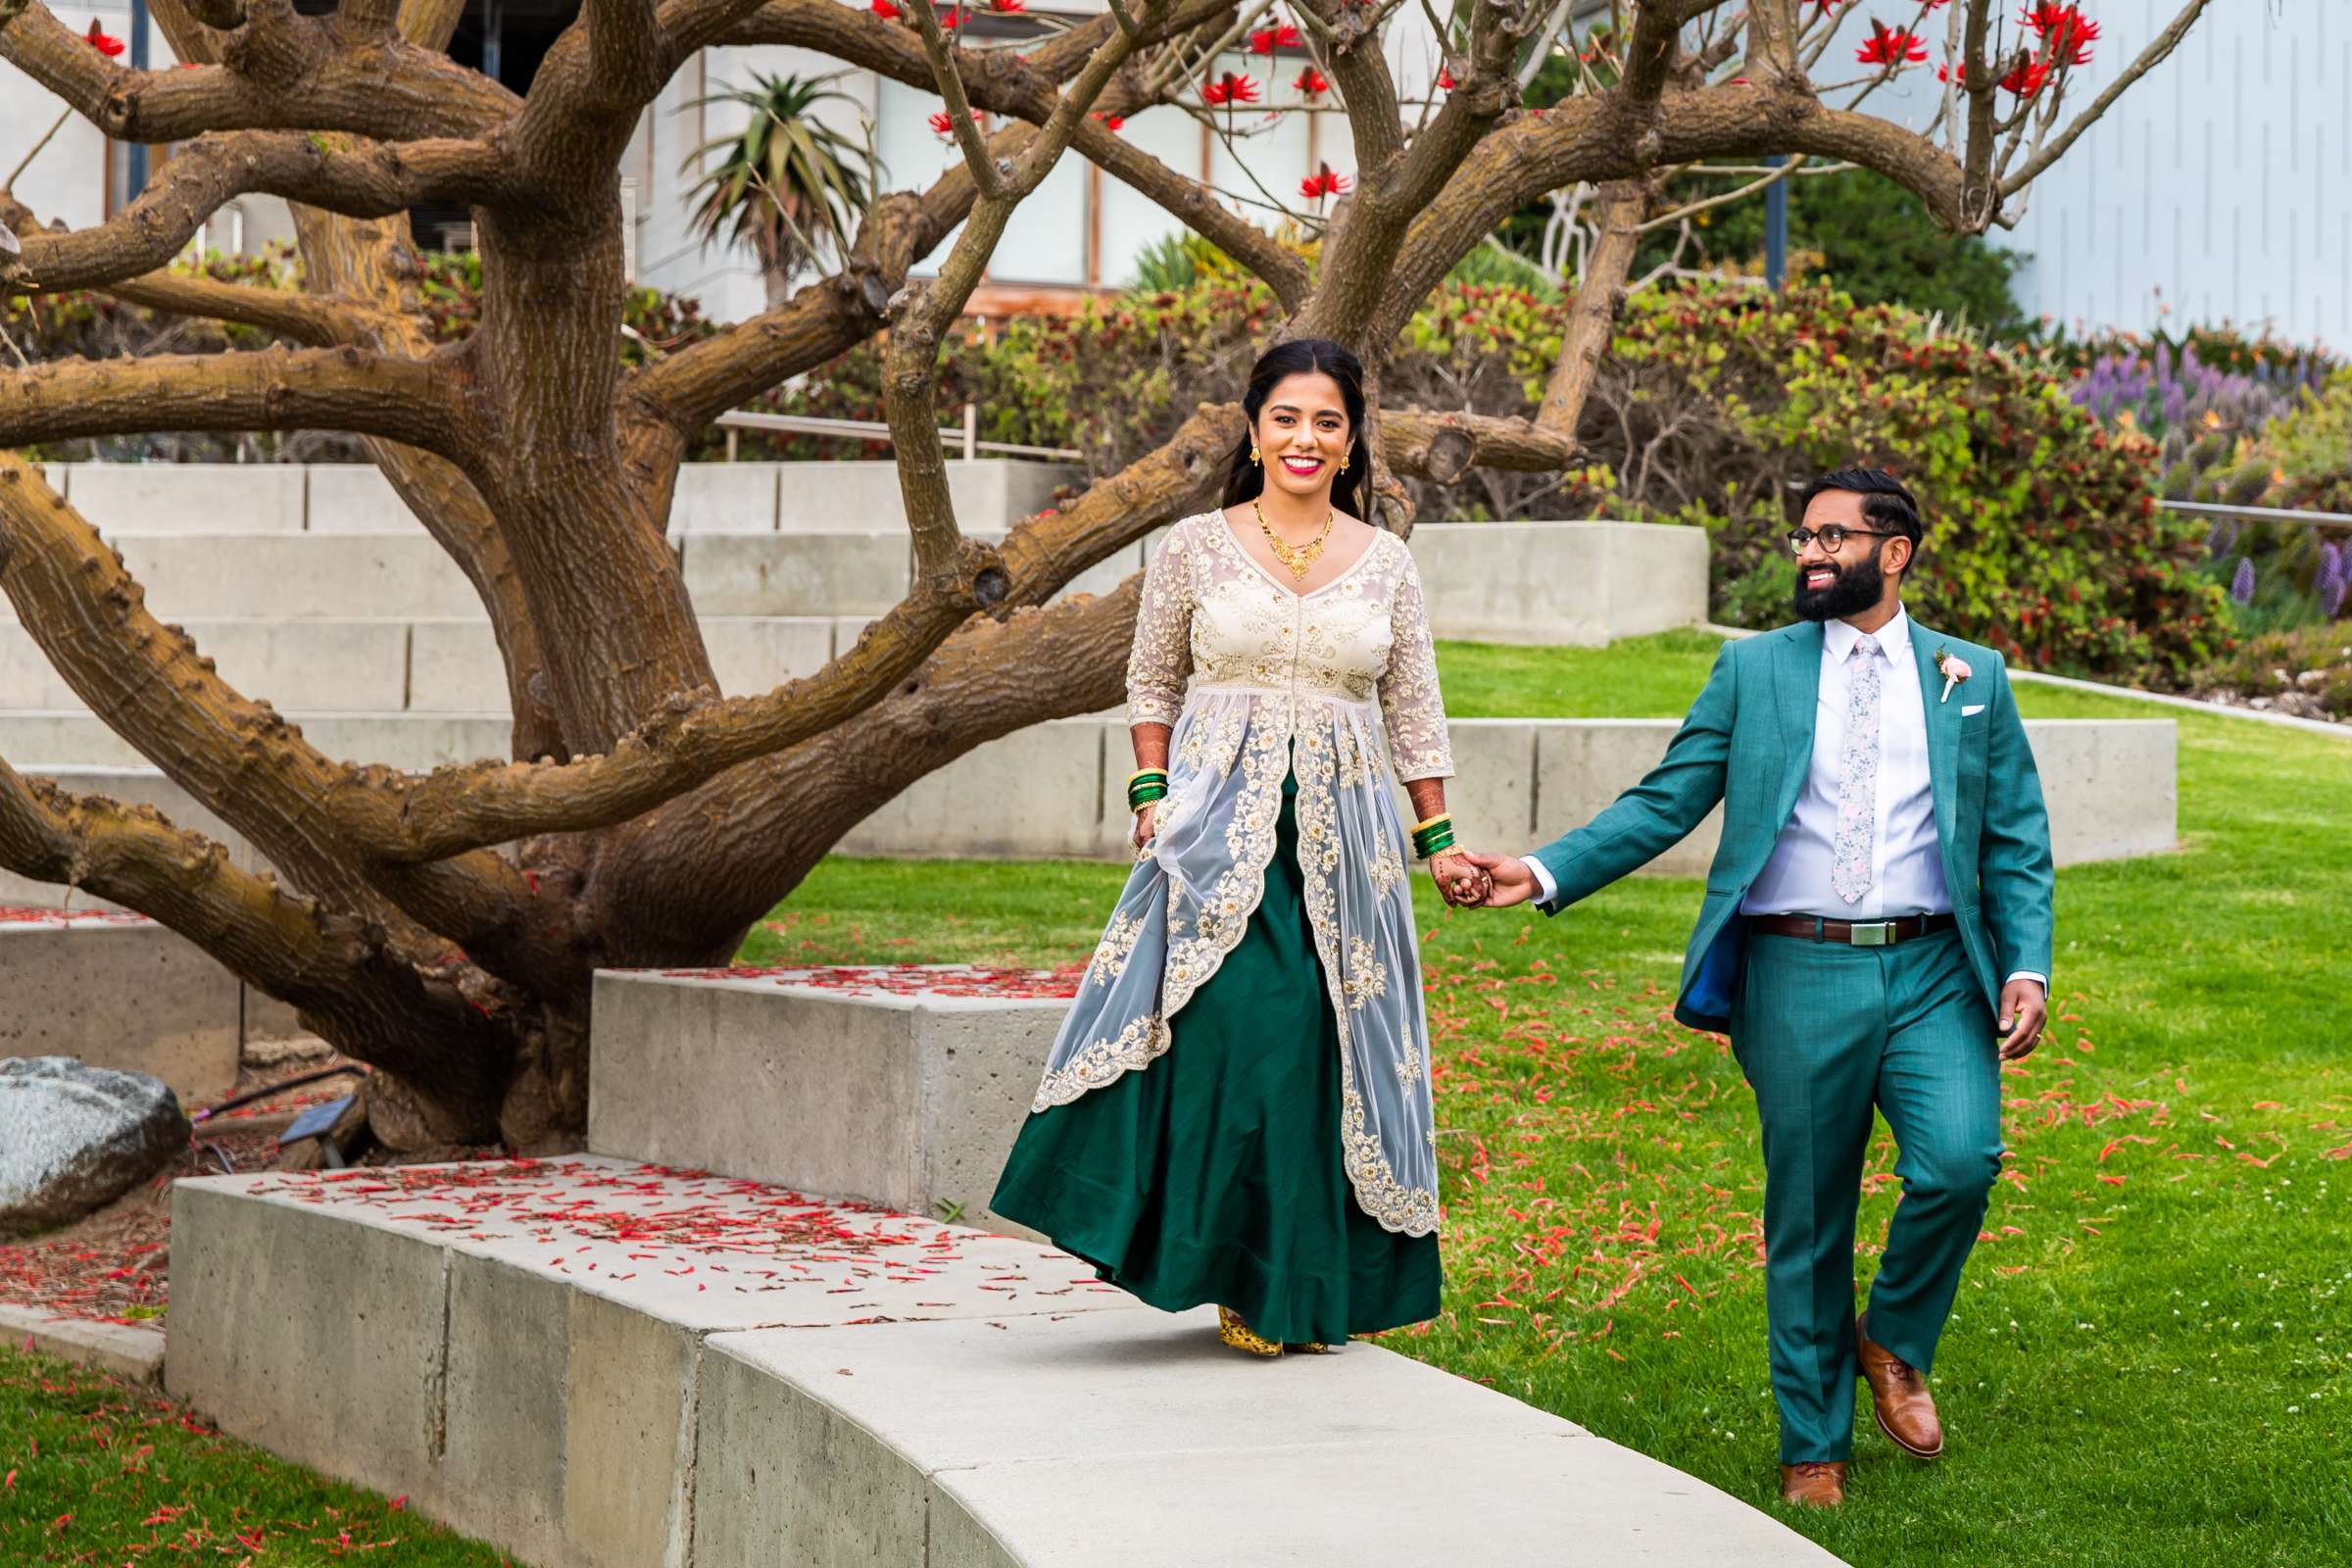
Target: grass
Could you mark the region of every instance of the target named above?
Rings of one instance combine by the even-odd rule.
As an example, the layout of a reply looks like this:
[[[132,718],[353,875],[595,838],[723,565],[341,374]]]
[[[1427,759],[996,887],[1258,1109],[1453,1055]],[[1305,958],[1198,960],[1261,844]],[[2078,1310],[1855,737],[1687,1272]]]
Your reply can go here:
[[[1951,1451],[1933,1467],[1902,1459],[1862,1421],[1848,1510],[1789,1522],[1855,1564],[1911,1563],[1931,1542],[1937,1562],[2204,1568],[2352,1561],[2352,1073],[2342,1044],[2352,1031],[2352,741],[2067,691],[2019,687],[2029,717],[2179,717],[2182,847],[2177,855],[2062,871],[2054,1027],[2038,1054],[2007,1073],[2005,1128],[2012,1152],[1936,1368]],[[1698,884],[1632,878],[1562,916],[1446,912],[1421,888],[1446,1225],[1447,1298],[1441,1318],[1387,1345],[1508,1392],[1773,1509],[1775,1420],[1764,1378],[1757,1134],[1752,1099],[1722,1042],[1679,1028],[1666,1016]],[[746,956],[1054,965],[1083,958],[1124,874],[1116,865],[828,860]],[[1695,694],[1713,653],[1709,639],[1679,633],[1598,651],[1442,647],[1448,709],[1459,715],[1676,714]],[[1857,1272],[1867,1277],[1896,1195],[1884,1126],[1871,1157]]]
[[[290,1568],[359,1557],[415,1568],[502,1568],[509,1560],[492,1547],[461,1538],[408,1513],[399,1501],[318,1477],[220,1435],[154,1391],[45,1356],[0,1348],[0,1560],[12,1565],[190,1561]]]

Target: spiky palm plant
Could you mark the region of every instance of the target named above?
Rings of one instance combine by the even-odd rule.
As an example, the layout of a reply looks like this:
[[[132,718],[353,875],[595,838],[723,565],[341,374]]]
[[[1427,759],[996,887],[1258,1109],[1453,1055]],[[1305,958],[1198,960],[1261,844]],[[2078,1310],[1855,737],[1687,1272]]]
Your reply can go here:
[[[782,303],[795,276],[824,248],[845,256],[855,219],[867,205],[878,168],[871,152],[814,118],[814,107],[828,98],[854,104],[857,100],[826,85],[836,76],[758,75],[755,86],[730,88],[696,100],[688,107],[726,102],[744,105],[750,117],[741,132],[706,141],[683,162],[682,172],[703,169],[710,154],[721,155],[693,187],[693,226],[707,240],[751,241],[760,257],[771,305]]]

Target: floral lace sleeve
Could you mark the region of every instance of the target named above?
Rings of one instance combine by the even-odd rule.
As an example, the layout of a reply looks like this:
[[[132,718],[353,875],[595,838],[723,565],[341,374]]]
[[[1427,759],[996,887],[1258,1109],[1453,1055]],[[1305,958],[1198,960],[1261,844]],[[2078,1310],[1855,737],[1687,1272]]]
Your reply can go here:
[[[1453,776],[1454,770],[1428,618],[1417,567],[1408,555],[1396,583],[1391,609],[1391,645],[1388,666],[1379,682],[1379,696],[1398,781]]]
[[[1182,710],[1191,663],[1192,598],[1189,538],[1186,524],[1181,522],[1170,530],[1148,565],[1127,674],[1128,723],[1175,723]]]

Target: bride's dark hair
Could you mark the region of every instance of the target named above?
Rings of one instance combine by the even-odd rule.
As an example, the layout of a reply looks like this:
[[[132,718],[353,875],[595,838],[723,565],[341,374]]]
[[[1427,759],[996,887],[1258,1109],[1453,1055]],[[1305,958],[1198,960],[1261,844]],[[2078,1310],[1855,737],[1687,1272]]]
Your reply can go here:
[[[1343,345],[1330,339],[1306,337],[1287,340],[1267,350],[1254,364],[1242,404],[1249,425],[1230,457],[1221,505],[1229,507],[1261,495],[1264,483],[1263,467],[1250,461],[1257,418],[1274,387],[1288,375],[1321,371],[1339,384],[1349,426],[1350,441],[1346,471],[1335,474],[1330,503],[1338,511],[1361,518],[1364,514],[1357,502],[1359,483],[1369,473],[1362,366],[1355,355]]]

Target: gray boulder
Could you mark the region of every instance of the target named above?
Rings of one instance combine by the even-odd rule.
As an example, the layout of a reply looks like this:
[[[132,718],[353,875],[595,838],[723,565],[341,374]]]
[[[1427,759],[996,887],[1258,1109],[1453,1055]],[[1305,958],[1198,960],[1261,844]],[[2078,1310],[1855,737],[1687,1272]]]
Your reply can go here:
[[[17,1234],[73,1221],[105,1204],[155,1174],[187,1147],[191,1128],[173,1093],[160,1078],[92,1066],[71,1057],[53,1055],[0,1060],[0,1235]]]

